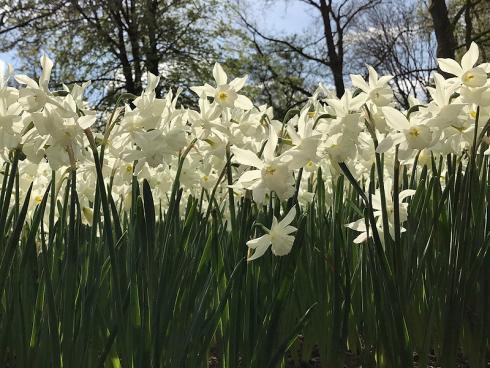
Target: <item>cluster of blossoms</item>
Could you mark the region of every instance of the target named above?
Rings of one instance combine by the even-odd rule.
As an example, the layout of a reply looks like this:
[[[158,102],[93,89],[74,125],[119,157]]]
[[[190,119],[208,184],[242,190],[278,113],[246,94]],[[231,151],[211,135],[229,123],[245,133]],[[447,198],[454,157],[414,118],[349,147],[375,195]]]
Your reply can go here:
[[[98,116],[82,98],[87,85],[63,86],[63,91],[52,91],[48,88],[53,62],[46,56],[41,57],[42,73],[37,82],[24,75],[15,75],[11,67],[0,81],[0,148],[4,162],[10,160],[9,152],[21,152],[20,171],[20,190],[22,194],[33,181],[33,201],[39,203],[53,172],[59,186],[70,170],[77,169],[77,187],[80,204],[86,221],[90,222],[96,182],[95,164],[89,150],[91,127],[97,120],[109,122],[102,133],[94,132],[96,142],[105,146],[103,174],[111,184],[112,194],[128,210],[131,206],[132,176],[149,181],[157,205],[165,206],[175,178],[181,153],[189,149],[178,179],[187,196],[199,197],[203,191],[216,191],[220,203],[225,206],[230,187],[236,197],[249,196],[260,205],[275,196],[282,201],[292,198],[301,206],[311,201],[314,195],[312,189],[321,171],[326,186],[326,201],[330,201],[333,181],[341,173],[339,162],[346,166],[358,181],[369,182],[371,168],[375,161],[375,153],[383,153],[385,166],[387,205],[392,210],[392,164],[396,155],[401,165],[410,166],[427,164],[432,155],[461,154],[472,147],[476,135],[488,140],[483,131],[490,116],[490,63],[475,65],[479,57],[478,47],[473,43],[459,64],[454,60],[438,59],[440,70],[455,77],[446,78],[437,72],[433,72],[433,86],[427,88],[432,98],[427,104],[411,97],[409,110],[405,111],[396,108],[393,92],[389,84],[391,76],[379,76],[373,68],[368,67],[368,81],[359,75],[351,75],[352,85],[340,99],[333,96],[321,85],[300,110],[283,122],[274,119],[272,108],[265,105],[255,107],[250,99],[240,93],[246,82],[246,77],[229,80],[221,65],[215,64],[213,71],[215,86],[208,84],[191,88],[199,98],[198,111],[178,105],[180,90],[157,99],[155,92],[160,77],[149,74],[146,89],[136,99],[106,116]],[[291,226],[296,214],[294,207],[279,222],[275,217],[271,229],[265,229],[266,234],[247,243],[248,247],[255,250],[249,259],[257,259],[271,246],[275,255],[288,255],[293,244],[295,227]],[[369,235],[363,218],[346,226],[361,234],[354,241],[361,244]],[[413,195],[414,190],[399,192],[400,222],[406,221],[408,214],[406,199]],[[394,217],[389,209],[388,229],[383,229],[383,221],[377,221],[378,232],[394,235]],[[381,202],[379,189],[373,197],[374,217],[381,218]],[[221,175],[231,159],[233,183],[229,184]],[[24,87],[18,89],[8,86],[11,77]]]

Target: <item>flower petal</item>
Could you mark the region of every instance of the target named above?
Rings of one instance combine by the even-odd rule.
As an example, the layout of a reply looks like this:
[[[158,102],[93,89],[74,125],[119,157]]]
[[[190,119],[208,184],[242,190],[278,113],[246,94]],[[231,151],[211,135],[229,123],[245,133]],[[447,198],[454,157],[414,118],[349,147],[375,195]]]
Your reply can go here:
[[[264,148],[263,154],[264,158],[268,161],[272,161],[274,159],[275,155],[275,150],[278,143],[278,138],[277,134],[272,126],[270,126],[269,129],[269,138]]]
[[[248,79],[248,76],[245,76],[241,78],[236,78],[232,81],[229,84],[230,88],[234,89],[237,93],[240,89],[242,89],[245,84],[247,79]]]
[[[439,58],[437,59],[439,67],[442,71],[443,71],[456,76],[459,76],[463,74],[463,70],[459,64],[454,60],[449,58]]]
[[[241,149],[237,147],[234,146],[230,148],[230,149],[233,154],[236,161],[241,164],[244,165],[256,167],[260,169],[264,166],[264,164],[257,156],[257,155],[252,152],[248,150]]]
[[[406,117],[399,111],[392,107],[383,107],[382,110],[386,120],[386,123],[393,129],[397,130],[401,130],[408,129],[410,125]]]
[[[234,106],[237,108],[244,110],[251,110],[254,106],[251,100],[247,97],[243,95],[237,95],[237,97],[234,102]]]
[[[21,84],[24,84],[31,88],[39,88],[39,85],[34,80],[30,78],[26,75],[16,75],[15,78],[16,81]]]
[[[96,120],[96,116],[94,115],[87,115],[79,117],[77,121],[79,126],[84,130],[92,126]]]
[[[42,54],[40,61],[43,69],[41,76],[39,80],[39,84],[43,89],[47,91],[51,73],[51,71],[53,67],[53,61],[46,56],[46,54]]]
[[[271,244],[270,234],[265,234],[265,235],[247,242],[247,246],[251,249],[255,249],[254,253],[251,257],[247,258],[247,262],[249,262],[258,258],[262,256],[267,250]]]
[[[227,83],[227,76],[225,72],[219,63],[215,63],[213,70],[213,76],[218,86],[221,85],[223,85]]]
[[[246,243],[247,246],[252,249],[256,249],[259,247],[267,246],[271,244],[271,238],[269,234],[266,234],[262,236],[261,237],[250,240]]]
[[[350,76],[352,83],[353,86],[358,88],[365,92],[366,92],[369,90],[369,86],[366,82],[362,77],[363,76],[351,74]]]
[[[284,227],[290,224],[294,219],[296,215],[296,210],[295,206],[293,206],[285,217],[279,222],[279,226]]]
[[[393,147],[393,140],[391,135],[388,135],[379,143],[376,149],[376,152],[379,153],[383,153],[387,151]]]
[[[261,170],[249,170],[251,171],[246,171],[246,172],[242,174],[238,180],[238,182],[243,183],[248,183],[258,179],[261,177]]]
[[[479,57],[479,51],[478,47],[475,42],[472,42],[469,49],[468,50],[463,56],[461,60],[461,64],[463,71],[465,71],[471,69],[476,63]]]
[[[368,236],[367,232],[363,232],[352,241],[356,244],[360,244],[367,240]]]
[[[415,195],[416,191],[415,190],[411,190],[407,189],[408,190],[404,190],[399,193],[399,200],[400,202],[404,199],[411,196]]]
[[[345,225],[347,227],[353,230],[361,232],[365,232],[366,230],[366,225],[365,220],[366,219],[362,218],[356,221]]]
[[[288,225],[283,228],[283,233],[287,235],[288,235],[298,230],[297,229],[297,228],[293,226],[289,225]]]

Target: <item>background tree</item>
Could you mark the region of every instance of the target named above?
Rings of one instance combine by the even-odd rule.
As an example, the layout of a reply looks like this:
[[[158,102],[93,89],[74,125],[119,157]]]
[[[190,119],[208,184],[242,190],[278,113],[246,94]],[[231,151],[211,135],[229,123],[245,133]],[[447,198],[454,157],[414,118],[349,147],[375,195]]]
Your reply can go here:
[[[356,23],[357,38],[353,43],[354,53],[357,57],[352,60],[354,68],[365,74],[365,64],[371,65],[381,74],[389,74],[394,77],[391,83],[395,92],[395,96],[399,104],[405,107],[409,106],[409,95],[423,99],[427,97],[425,86],[429,83],[431,72],[436,69],[435,57],[436,44],[431,31],[423,14],[425,10],[420,3],[412,2],[386,1],[368,10],[362,19]]]
[[[361,1],[353,0],[334,1],[330,0],[301,0],[314,10],[321,25],[312,31],[305,34],[293,34],[287,37],[282,37],[278,35],[269,35],[262,31],[259,25],[253,23],[243,11],[239,9],[239,15],[254,41],[257,51],[264,47],[262,43],[274,44],[279,54],[293,54],[301,59],[306,64],[310,64],[318,76],[330,77],[338,97],[342,96],[345,90],[344,77],[344,59],[348,52],[348,44],[346,40],[349,36],[354,19],[358,19],[367,10],[379,4],[382,0],[365,0]]]
[[[477,42],[479,46],[482,59],[487,61],[490,53],[490,2],[487,0],[456,0],[449,3],[449,13],[452,24],[453,34],[456,41],[456,53],[460,56],[469,49],[471,42]]]
[[[342,95],[350,73],[367,75],[366,64],[372,65],[382,74],[390,74],[394,76],[391,83],[398,103],[407,108],[409,104],[409,96],[425,99],[428,95],[425,87],[430,83],[431,73],[437,68],[436,57],[460,57],[474,40],[481,45],[483,59],[487,59],[490,40],[490,2],[482,0],[457,0],[445,2],[437,0],[419,1],[402,1],[390,0],[368,1],[347,0],[341,1],[329,0],[284,0],[285,3],[301,2],[312,11],[312,23],[304,32],[282,33],[263,30],[264,26],[254,22],[254,14],[248,14],[249,2],[242,2],[237,12],[252,54],[257,54],[251,73],[252,77],[262,81],[268,81],[265,91],[272,106],[284,106],[284,100],[278,99],[270,91],[276,91],[287,96],[291,106],[302,101],[312,93],[319,81],[332,86],[337,96]],[[264,7],[279,2],[265,0]]]
[[[455,58],[456,40],[454,39],[453,28],[454,28],[449,18],[449,14],[445,0],[431,0],[429,4],[429,12],[432,18],[434,31],[437,41],[437,56],[441,58]]]
[[[147,71],[161,75],[162,79],[157,89],[158,94],[171,88],[197,85],[211,78],[210,71],[215,61],[222,62],[231,75],[249,74],[247,93],[259,104],[266,103],[274,107],[278,116],[282,117],[286,111],[305,101],[321,81],[338,96],[343,95],[351,73],[366,75],[365,63],[374,66],[380,73],[394,75],[392,85],[399,103],[407,107],[410,95],[424,99],[431,73],[436,67],[435,57],[460,57],[473,41],[479,42],[482,58],[486,60],[490,51],[490,2],[485,0],[427,0],[423,1],[365,0],[218,0],[7,0],[0,10],[0,52],[16,51],[20,71],[36,75],[40,51],[46,52],[56,61],[53,81],[64,81],[68,84],[91,80],[90,100],[100,107],[111,103],[119,92],[140,93],[144,86]],[[257,13],[265,14],[276,4],[301,4],[311,14],[311,23],[300,31],[277,30],[257,21]],[[192,103],[192,94],[184,92],[184,103]]]
[[[120,91],[139,94],[143,87],[146,71],[161,75],[162,79],[156,93],[170,88],[199,82],[207,75],[211,62],[218,58],[217,48],[213,42],[216,38],[213,22],[218,3],[212,0],[203,1],[167,0],[32,0],[24,2],[14,1],[0,17],[0,30],[5,38],[0,45],[3,52],[15,48],[21,62],[20,69],[37,68],[40,47],[56,60],[58,79],[73,83],[90,80],[94,83],[95,99],[100,103],[109,102],[112,96]]]

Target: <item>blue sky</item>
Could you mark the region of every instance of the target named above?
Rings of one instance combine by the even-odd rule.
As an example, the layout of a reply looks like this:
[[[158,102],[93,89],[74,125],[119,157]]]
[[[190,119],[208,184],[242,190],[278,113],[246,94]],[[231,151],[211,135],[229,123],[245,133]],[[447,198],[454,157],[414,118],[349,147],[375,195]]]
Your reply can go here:
[[[263,29],[276,32],[285,33],[295,33],[304,30],[313,21],[311,7],[298,0],[277,0],[273,2],[273,5],[265,6],[266,2],[263,0],[248,0],[250,7],[256,16],[255,23],[259,25],[261,30]]]

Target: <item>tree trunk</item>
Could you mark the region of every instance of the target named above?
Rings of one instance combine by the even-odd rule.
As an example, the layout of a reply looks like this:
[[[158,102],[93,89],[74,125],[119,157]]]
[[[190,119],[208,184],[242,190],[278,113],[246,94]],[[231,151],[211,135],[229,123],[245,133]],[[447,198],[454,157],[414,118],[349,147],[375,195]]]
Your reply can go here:
[[[327,4],[325,0],[320,0],[320,9],[322,17],[324,29],[324,33],[326,41],[329,61],[329,65],[333,75],[334,83],[336,91],[336,94],[338,98],[342,97],[345,91],[345,87],[343,79],[343,66],[342,59],[337,51],[334,39],[332,28],[330,22],[330,4]],[[342,38],[342,35],[338,36]]]
[[[472,7],[471,0],[467,0],[465,6],[465,13],[464,15],[466,28],[465,29],[465,42],[467,51],[470,47],[472,40],[473,26],[471,14],[471,9]]]
[[[159,65],[159,56],[157,46],[156,34],[155,34],[157,27],[157,22],[156,18],[158,10],[158,1],[154,0],[147,0],[146,7],[146,12],[145,16],[147,23],[148,40],[148,44],[145,50],[146,56],[146,66],[147,70],[153,74],[158,76],[159,74],[158,63]],[[157,97],[161,97],[162,91],[162,87],[161,82],[156,86],[155,92]]]
[[[138,26],[138,20],[136,14],[136,5],[134,0],[132,0],[130,4],[130,8],[125,10],[130,14],[126,20],[127,24],[127,30],[129,41],[130,41],[132,58],[133,58],[132,63],[134,66],[134,76],[135,94],[138,95],[142,92],[142,77],[141,60],[139,39],[140,37]]]
[[[457,45],[453,33],[453,28],[450,21],[446,4],[444,0],[431,0],[429,9],[432,19],[437,42],[437,58],[455,58],[455,50]]]

